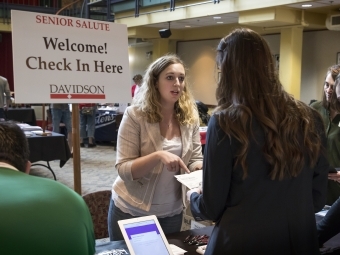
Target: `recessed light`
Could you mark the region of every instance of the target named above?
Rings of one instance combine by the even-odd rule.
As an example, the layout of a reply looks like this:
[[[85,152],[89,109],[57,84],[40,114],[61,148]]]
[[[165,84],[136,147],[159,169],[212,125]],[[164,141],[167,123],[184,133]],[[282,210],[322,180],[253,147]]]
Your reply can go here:
[[[188,25],[184,26],[188,28],[190,27],[192,27]]]
[[[221,24],[225,22],[219,21],[215,23]]]
[[[212,18],[214,19],[221,19],[221,17],[217,16],[215,17]]]
[[[302,4],[301,6],[305,8],[312,7],[312,4]]]

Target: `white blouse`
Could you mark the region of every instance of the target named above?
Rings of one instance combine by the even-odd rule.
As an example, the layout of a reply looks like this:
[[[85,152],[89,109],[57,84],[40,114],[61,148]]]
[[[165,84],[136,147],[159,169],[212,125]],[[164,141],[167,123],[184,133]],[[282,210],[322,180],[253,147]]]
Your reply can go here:
[[[179,172],[171,172],[167,170],[166,166],[163,166],[163,170],[159,176],[155,190],[150,210],[147,215],[155,215],[158,217],[170,217],[178,214],[182,212],[183,208],[182,202],[181,185],[174,176],[175,175],[179,174]],[[113,198],[117,207],[124,212],[130,214],[134,216],[145,216],[145,211],[134,207],[129,204],[122,199],[117,194],[113,193]],[[170,140],[163,138],[163,150],[170,152],[180,157],[182,153],[182,144],[181,137],[175,137]]]

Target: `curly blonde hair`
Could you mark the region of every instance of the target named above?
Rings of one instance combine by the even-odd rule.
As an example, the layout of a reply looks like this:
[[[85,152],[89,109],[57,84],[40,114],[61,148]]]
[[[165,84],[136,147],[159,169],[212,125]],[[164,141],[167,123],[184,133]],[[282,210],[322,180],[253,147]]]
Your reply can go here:
[[[145,73],[141,87],[138,93],[133,100],[132,104],[138,106],[138,107],[144,115],[149,123],[155,123],[160,122],[163,118],[161,112],[162,106],[160,102],[160,94],[157,88],[156,89],[156,84],[159,79],[160,74],[169,66],[175,64],[181,64],[184,68],[186,72],[185,66],[183,62],[177,55],[173,54],[168,54],[159,58],[152,63],[147,69]],[[198,113],[196,104],[192,95],[185,80],[185,84],[184,89],[179,99],[174,106],[175,114],[177,119],[181,125],[189,124],[193,124],[198,122]]]

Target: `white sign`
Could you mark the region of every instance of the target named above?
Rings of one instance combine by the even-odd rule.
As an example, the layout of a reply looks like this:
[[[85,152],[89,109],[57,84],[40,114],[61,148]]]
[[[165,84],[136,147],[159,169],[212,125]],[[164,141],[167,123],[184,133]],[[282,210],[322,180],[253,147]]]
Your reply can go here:
[[[12,10],[11,15],[15,96],[15,103],[122,103],[131,102],[130,79],[128,55],[128,38],[126,25],[87,19]]]

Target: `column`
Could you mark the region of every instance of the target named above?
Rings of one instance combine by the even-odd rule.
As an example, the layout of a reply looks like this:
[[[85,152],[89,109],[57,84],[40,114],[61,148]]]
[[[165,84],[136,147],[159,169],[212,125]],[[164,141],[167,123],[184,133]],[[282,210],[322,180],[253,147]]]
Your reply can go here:
[[[291,94],[297,99],[300,99],[301,77],[302,53],[303,31],[303,27],[293,27],[291,28],[286,28],[281,30],[280,53],[280,60],[279,73],[280,79],[286,91]]]

